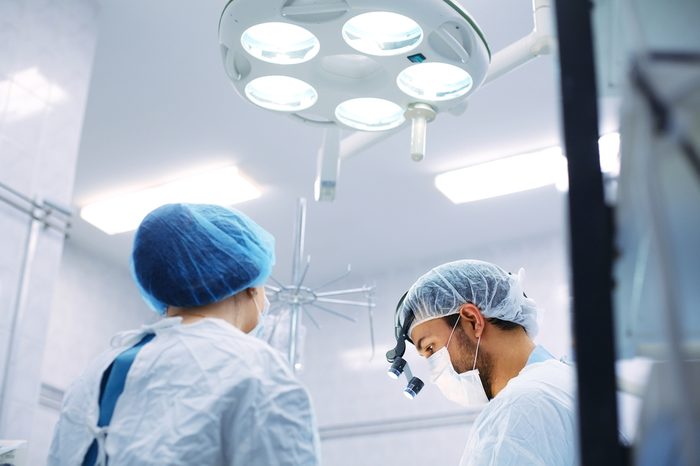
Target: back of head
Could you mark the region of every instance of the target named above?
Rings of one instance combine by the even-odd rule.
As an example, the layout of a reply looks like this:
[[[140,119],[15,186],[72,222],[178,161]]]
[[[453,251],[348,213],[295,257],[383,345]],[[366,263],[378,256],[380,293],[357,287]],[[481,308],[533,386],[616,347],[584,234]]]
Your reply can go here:
[[[270,275],[274,260],[274,237],[241,212],[215,205],[197,204],[168,204],[154,210],[143,220],[136,233],[132,255],[132,271],[143,297],[152,308],[162,314],[169,306],[185,308],[200,307],[223,300],[247,288],[262,285]]]
[[[534,337],[538,331],[537,318],[537,308],[535,302],[524,295],[521,284],[524,274],[522,269],[518,275],[512,275],[496,265],[487,262],[475,260],[460,260],[438,266],[419,278],[409,290],[402,307],[402,322],[406,313],[411,312],[416,316],[411,329],[422,322],[459,313],[460,307],[467,303],[475,304],[486,319],[496,319],[520,325],[524,328],[530,337]]]

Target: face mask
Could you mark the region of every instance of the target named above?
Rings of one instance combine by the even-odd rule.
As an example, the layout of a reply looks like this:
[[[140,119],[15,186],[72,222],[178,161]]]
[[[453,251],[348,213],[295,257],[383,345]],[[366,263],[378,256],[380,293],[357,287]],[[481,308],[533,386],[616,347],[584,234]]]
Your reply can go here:
[[[249,335],[262,339],[264,331],[264,317],[270,307],[270,303],[266,295],[264,295],[264,302],[262,311],[259,308],[257,301],[253,300],[255,305],[259,312],[258,322],[256,326],[249,332]]]
[[[432,355],[427,360],[431,370],[432,380],[438,387],[445,397],[451,401],[466,407],[476,407],[488,403],[488,398],[480,378],[478,369],[476,369],[476,363],[480,341],[480,336],[477,342],[477,346],[472,370],[459,374],[457,373],[452,364],[448,350],[449,343],[459,321],[459,317],[446,344],[447,345]]]

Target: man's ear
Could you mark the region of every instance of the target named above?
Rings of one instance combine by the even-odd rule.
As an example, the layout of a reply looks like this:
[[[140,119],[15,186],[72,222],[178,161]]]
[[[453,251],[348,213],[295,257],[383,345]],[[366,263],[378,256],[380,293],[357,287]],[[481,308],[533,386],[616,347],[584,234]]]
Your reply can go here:
[[[464,325],[468,325],[474,333],[475,337],[478,338],[483,334],[485,324],[485,320],[478,307],[471,303],[467,303],[461,306],[460,311],[461,320],[464,322]]]

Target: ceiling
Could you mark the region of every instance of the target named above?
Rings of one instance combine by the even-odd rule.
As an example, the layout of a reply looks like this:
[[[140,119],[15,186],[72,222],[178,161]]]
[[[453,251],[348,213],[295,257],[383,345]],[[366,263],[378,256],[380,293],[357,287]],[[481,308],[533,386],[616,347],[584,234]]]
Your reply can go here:
[[[278,243],[278,275],[287,276],[290,265],[296,199],[301,196],[308,198],[307,252],[313,256],[311,279],[342,271],[349,262],[360,275],[447,254],[468,254],[469,247],[562,229],[565,198],[552,187],[464,205],[453,205],[433,187],[434,174],[481,160],[559,144],[558,85],[553,57],[540,58],[491,83],[471,96],[468,110],[461,116],[443,115],[429,125],[427,159],[417,164],[409,156],[409,132],[407,128],[358,156],[343,162],[336,202],[319,204],[312,202],[317,153],[322,137],[321,130],[252,106],[237,95],[224,73],[218,46],[217,25],[225,0],[143,2],[139,0],[105,0],[102,4],[100,32],[81,143],[74,196],[76,207],[123,189],[149,186],[197,168],[232,162],[263,188],[263,197],[238,206],[275,235]],[[519,0],[473,0],[462,2],[480,24],[494,52],[528,33],[532,27],[530,2]],[[126,267],[133,234],[109,236],[78,219],[72,240]]]

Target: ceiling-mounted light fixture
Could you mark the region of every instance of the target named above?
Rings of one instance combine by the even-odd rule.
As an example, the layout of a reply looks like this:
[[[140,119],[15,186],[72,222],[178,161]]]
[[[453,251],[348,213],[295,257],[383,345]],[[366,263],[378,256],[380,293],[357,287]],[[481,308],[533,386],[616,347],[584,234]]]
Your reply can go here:
[[[333,201],[335,194],[340,160],[350,157],[385,138],[384,133],[400,128],[409,120],[411,125],[411,158],[416,161],[423,160],[426,150],[427,124],[446,111],[459,116],[466,108],[466,100],[481,86],[498,78],[537,57],[549,54],[555,49],[551,0],[532,0],[533,30],[493,55],[478,25],[457,0],[240,0],[229,0],[223,10],[219,25],[219,41],[226,73],[241,96],[264,108],[285,113],[305,123],[324,127],[323,145],[319,151],[315,193],[317,200]],[[297,95],[292,98],[283,92],[251,92],[250,83],[269,76],[294,78],[309,86],[303,99]],[[339,135],[344,128],[374,133],[354,134],[341,139]],[[392,106],[379,101],[395,104],[403,113],[403,121]],[[372,115],[368,107],[384,110]]]
[[[455,204],[481,200],[556,184],[562,176],[566,176],[566,160],[560,148],[557,147],[543,150],[499,159],[455,170],[439,175],[435,179],[435,186]]]
[[[476,201],[553,185],[560,191],[568,191],[567,160],[561,147],[556,146],[541,150],[502,158],[450,171],[436,176],[435,181],[436,188],[455,204]],[[599,152],[601,172],[608,177],[614,178],[619,175],[620,165],[619,153],[620,143],[620,133],[614,132],[599,137]]]
[[[168,203],[205,203],[229,206],[257,198],[261,195],[260,190],[247,179],[239,173],[236,167],[229,166],[195,173],[163,184],[145,189],[120,193],[83,206],[80,211],[81,218],[109,235],[135,230],[146,215],[156,208]]]
[[[285,112],[307,123],[365,131],[387,131],[402,126],[406,120],[411,120],[414,140],[425,142],[426,123],[440,113],[463,105],[465,100],[485,79],[491,55],[483,34],[472,18],[457,2],[450,0],[404,0],[400,2],[385,0],[230,0],[223,11],[219,27],[219,37],[226,71],[240,95],[257,105],[274,111]],[[430,118],[426,118],[424,111],[416,113],[410,109],[429,107]],[[423,159],[423,154],[411,154],[415,160]],[[413,144],[424,149],[425,144]]]

